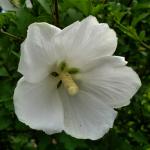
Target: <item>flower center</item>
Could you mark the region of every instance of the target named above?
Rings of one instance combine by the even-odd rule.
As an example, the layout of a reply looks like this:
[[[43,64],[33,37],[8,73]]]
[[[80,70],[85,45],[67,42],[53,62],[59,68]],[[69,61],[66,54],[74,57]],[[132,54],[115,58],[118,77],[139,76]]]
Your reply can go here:
[[[57,72],[52,72],[51,75],[55,77],[58,77],[59,81],[57,85],[57,89],[58,88],[62,85],[60,84],[63,84],[69,95],[73,96],[77,94],[79,90],[79,88],[75,81],[73,77],[75,74],[79,73],[79,69],[74,67],[68,67],[68,66],[64,61],[62,62],[58,65],[57,66]]]
[[[79,90],[79,88],[73,79],[71,75],[72,74],[70,74],[67,72],[61,72],[59,76],[60,79],[64,85],[64,86],[66,89],[68,93],[68,94],[72,96],[77,94]]]

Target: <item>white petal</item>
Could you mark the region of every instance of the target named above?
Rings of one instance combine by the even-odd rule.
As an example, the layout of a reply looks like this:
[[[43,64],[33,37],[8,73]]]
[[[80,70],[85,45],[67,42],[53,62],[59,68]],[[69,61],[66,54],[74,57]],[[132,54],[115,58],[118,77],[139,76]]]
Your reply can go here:
[[[113,54],[116,48],[117,44],[117,38],[115,32],[111,29],[110,29],[108,25],[104,23],[99,24],[95,17],[91,16],[90,16],[80,22],[77,22],[68,27],[65,28],[61,33],[56,36],[55,41],[55,42],[59,43],[60,47],[68,54],[66,54],[69,61],[71,60],[73,64],[77,67],[82,65],[82,64],[87,62],[91,59],[104,56],[111,55]]]
[[[109,128],[112,128],[113,124],[115,118],[117,113],[110,107],[106,105],[101,101],[99,101],[99,97],[95,97],[97,96],[82,90],[81,88],[78,94],[74,96],[70,96],[66,93],[65,89],[61,89],[60,92],[63,101],[64,107],[64,129],[66,133],[74,137],[82,139],[90,139],[95,140],[102,137],[107,131],[108,133]]]
[[[109,56],[100,59],[93,63],[95,67],[82,74],[82,86],[87,90],[93,93],[99,97],[104,102],[115,108],[117,108],[128,105],[129,104],[132,97],[137,91],[141,85],[141,82],[137,74],[129,67],[125,66],[126,62],[122,59],[122,57],[113,56]]]
[[[54,44],[52,43],[52,39],[54,36],[56,34],[61,31],[61,30],[54,26],[46,23],[34,23],[30,25],[28,29],[27,37],[21,46],[21,56],[18,71],[23,74],[26,80],[30,82],[37,82],[43,79],[49,74],[51,66],[57,60],[54,48]]]
[[[14,7],[9,1],[10,0],[0,0],[0,6],[1,6],[3,10],[7,11],[12,10],[13,11],[17,9],[17,8]]]
[[[31,1],[32,0],[26,0],[26,3],[25,1],[27,8],[32,8],[33,7]]]
[[[19,120],[24,123],[30,126],[31,128],[45,131],[46,133],[50,134],[62,131],[63,129],[63,111],[62,104],[59,97],[58,93],[56,89],[56,85],[54,81],[52,79],[48,78],[44,80],[39,83],[30,83],[24,80],[22,77],[19,81],[15,90],[14,97],[14,102],[15,112]]]

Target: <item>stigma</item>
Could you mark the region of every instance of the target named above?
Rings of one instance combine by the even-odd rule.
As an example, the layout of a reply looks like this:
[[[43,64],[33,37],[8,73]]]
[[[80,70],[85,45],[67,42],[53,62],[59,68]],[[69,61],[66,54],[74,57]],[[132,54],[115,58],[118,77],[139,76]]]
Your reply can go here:
[[[59,75],[59,77],[63,84],[69,95],[73,96],[77,94],[79,92],[79,88],[75,81],[73,79],[70,73],[66,72],[61,72]]]

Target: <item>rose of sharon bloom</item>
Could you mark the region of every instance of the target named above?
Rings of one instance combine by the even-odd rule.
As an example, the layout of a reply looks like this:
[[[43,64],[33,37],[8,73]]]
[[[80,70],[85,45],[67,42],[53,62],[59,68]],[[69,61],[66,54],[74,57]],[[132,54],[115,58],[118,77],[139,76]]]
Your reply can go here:
[[[141,84],[139,77],[131,68],[126,66],[127,63],[123,57],[117,56],[112,56],[116,49],[117,43],[116,33],[105,23],[99,23],[95,17],[90,16],[80,22],[78,21],[65,28],[62,30],[52,25],[45,23],[34,23],[29,26],[28,30],[27,37],[21,46],[21,56],[18,70],[23,76],[18,82],[14,95],[14,100],[15,112],[19,120],[30,126],[32,129],[42,130],[48,134],[51,134],[63,131],[72,136],[78,138],[95,140],[102,137],[112,127],[117,114],[117,112],[113,109],[128,105],[132,97],[138,90]]]

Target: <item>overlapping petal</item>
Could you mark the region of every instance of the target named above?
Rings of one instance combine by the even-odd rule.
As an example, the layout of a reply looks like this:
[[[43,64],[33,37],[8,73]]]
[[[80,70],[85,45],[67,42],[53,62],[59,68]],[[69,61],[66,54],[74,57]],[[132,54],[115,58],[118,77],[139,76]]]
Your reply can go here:
[[[76,22],[62,30],[55,38],[55,43],[61,47],[66,54],[66,59],[67,59],[75,66],[81,66],[85,63],[94,58],[101,57],[113,54],[116,48],[117,44],[117,38],[115,32],[111,29],[110,29],[108,25],[104,23],[99,24],[95,17],[91,16],[87,17],[87,18],[80,22]]]
[[[65,89],[61,88],[60,93],[63,102],[64,110],[64,131],[74,137],[82,139],[90,139],[95,140],[101,137],[111,128],[112,128],[114,120],[116,116],[117,112],[115,111],[110,107],[106,105],[106,104],[99,100],[99,97],[88,92],[83,89],[80,89],[80,92],[75,96],[70,96],[66,93]]]
[[[64,115],[63,110],[62,104],[56,89],[56,85],[53,79],[48,78],[38,83],[30,83],[24,80],[24,78],[21,78],[18,83],[14,93],[14,102],[15,112],[20,121],[21,121],[28,125],[32,128],[35,129],[42,130],[49,134],[50,134],[63,131],[63,113]]]
[[[108,56],[100,59],[95,60],[95,63],[93,60],[93,67],[92,64],[89,66],[92,66],[89,70],[85,71],[82,75],[82,81],[80,86],[83,86],[83,88],[92,93],[98,96],[100,100],[101,100],[107,104],[115,108],[117,108],[128,105],[129,104],[132,97],[137,91],[141,85],[141,82],[138,76],[134,70],[129,67],[125,66],[126,62],[122,57],[112,56]]]
[[[18,71],[23,74],[26,80],[30,82],[38,82],[45,78],[50,72],[50,70],[52,67],[52,66],[58,59],[56,55],[57,55],[55,50],[55,46],[52,41],[53,36],[61,31],[60,29],[52,25],[50,25],[46,23],[34,23],[30,25],[28,29],[27,37],[21,46],[21,56]]]

